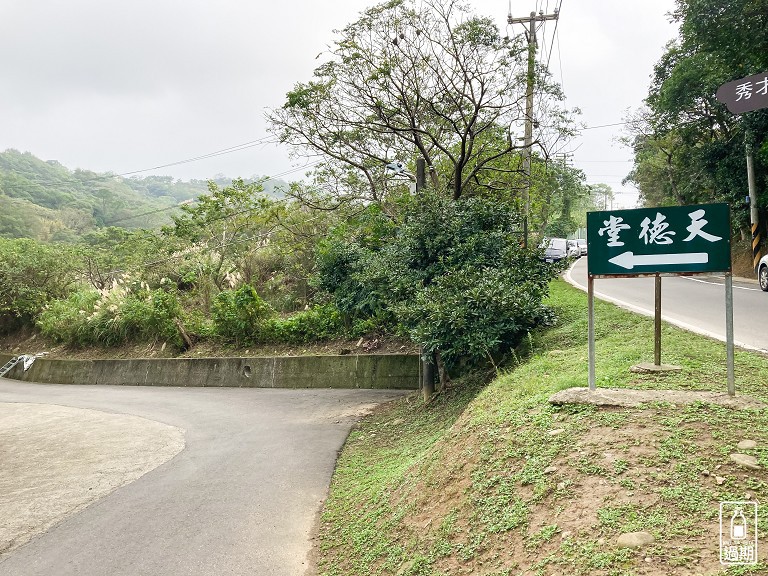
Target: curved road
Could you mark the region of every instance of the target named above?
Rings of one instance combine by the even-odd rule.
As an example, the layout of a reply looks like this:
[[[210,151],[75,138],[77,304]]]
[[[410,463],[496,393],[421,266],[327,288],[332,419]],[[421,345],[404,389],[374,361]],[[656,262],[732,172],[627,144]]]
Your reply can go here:
[[[662,277],[662,319],[680,327],[725,341],[725,295],[724,280],[722,276],[707,275],[688,277]],[[761,291],[754,281],[734,278],[734,339],[736,345],[744,348],[768,352],[768,294]],[[654,316],[654,278],[612,278],[595,280],[595,296],[647,315]],[[580,258],[565,276],[573,284],[587,291],[587,258]]]
[[[0,379],[0,402],[52,404],[141,416],[186,430],[186,448],[169,461],[131,483],[120,488],[0,559],[0,576],[44,576],[224,575],[295,576],[303,574],[309,565],[310,535],[319,507],[326,493],[338,451],[360,413],[404,393],[399,391],[357,390],[290,390],[222,388],[169,388],[39,385]],[[7,458],[0,466],[14,466]]]

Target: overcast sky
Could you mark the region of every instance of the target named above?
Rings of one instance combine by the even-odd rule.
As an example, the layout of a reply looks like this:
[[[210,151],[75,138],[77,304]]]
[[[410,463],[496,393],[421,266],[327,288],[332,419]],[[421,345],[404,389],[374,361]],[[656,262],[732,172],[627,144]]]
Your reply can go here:
[[[205,0],[0,0],[0,149],[13,148],[75,168],[126,173],[196,157],[248,143],[239,151],[149,172],[183,179],[225,176],[281,175],[285,179],[299,178],[305,170],[284,174],[300,165],[275,145],[252,145],[267,136],[263,110],[283,105],[285,94],[297,81],[306,81],[322,59],[315,59],[334,39],[333,31],[354,20],[360,11],[375,2],[346,0],[319,1]],[[628,109],[638,108],[646,95],[653,66],[662,53],[664,44],[677,34],[666,15],[674,6],[674,0],[564,0],[553,45],[554,22],[549,22],[539,39],[543,50],[554,46],[549,66],[564,88],[569,106],[582,108],[582,121],[589,127],[622,122]],[[615,187],[619,206],[632,206],[636,195],[619,184],[630,168],[630,151],[613,141],[622,132],[620,126],[585,131],[567,147],[574,151],[573,165],[586,171],[589,183],[604,182]],[[478,13],[495,17],[504,31],[509,0],[469,0]],[[540,8],[551,12],[559,0],[512,0],[512,14],[520,17]],[[509,28],[510,35],[523,33],[522,25]]]

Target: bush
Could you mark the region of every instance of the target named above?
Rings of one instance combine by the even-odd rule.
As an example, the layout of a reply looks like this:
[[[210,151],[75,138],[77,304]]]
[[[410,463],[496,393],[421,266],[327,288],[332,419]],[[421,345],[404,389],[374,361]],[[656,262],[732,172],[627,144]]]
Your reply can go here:
[[[181,314],[181,309],[175,295],[161,290],[155,290],[142,293],[128,295],[113,315],[102,313],[102,318],[106,318],[106,322],[98,324],[104,326],[100,338],[108,343],[115,343],[137,341],[165,340],[180,344],[178,330],[174,321]]]
[[[75,263],[77,259],[76,252],[72,246],[56,244],[46,244],[28,239],[18,239],[14,240],[0,239],[0,333],[10,331],[24,324],[32,324],[47,303],[67,296],[78,273]]]
[[[278,342],[292,344],[301,344],[316,341],[323,341],[344,335],[344,324],[339,310],[333,304],[327,304],[302,311],[283,319],[271,319],[265,331],[265,339],[271,342]]]
[[[542,302],[556,270],[541,261],[537,250],[525,250],[520,246],[522,226],[517,219],[514,207],[496,199],[464,198],[455,201],[436,194],[421,194],[404,207],[402,219],[398,226],[375,228],[390,234],[370,242],[366,230],[372,226],[366,221],[362,234],[350,234],[347,226],[328,240],[319,253],[317,286],[329,294],[332,300],[355,326],[388,326],[412,338],[426,353],[439,352],[447,367],[476,366],[497,358],[514,347],[525,334],[548,317]]]
[[[439,278],[423,290],[418,292],[413,300],[401,306],[398,313],[401,327],[413,340],[421,345],[425,354],[439,351],[447,367],[454,368],[463,363],[476,365],[488,360],[495,363],[515,346],[527,332],[548,320],[549,312],[541,302],[546,293],[546,284],[532,280],[522,282],[509,269],[464,269]]]
[[[249,284],[245,284],[236,290],[229,290],[223,291],[216,296],[212,306],[212,315],[217,335],[240,344],[249,344],[263,341],[268,320],[274,315],[274,310],[257,294],[255,289]]]
[[[89,317],[93,314],[95,304],[100,300],[100,293],[95,290],[84,290],[74,292],[65,299],[53,301],[41,312],[36,323],[43,335],[57,342],[75,345],[83,345],[90,342],[87,325]]]
[[[124,343],[163,340],[180,345],[178,332],[174,320],[182,313],[176,295],[160,290],[150,290],[144,287],[135,292],[116,286],[113,290],[103,291],[87,290],[75,292],[65,299],[53,302],[38,316],[37,325],[42,333],[56,341],[78,346],[93,345],[113,346]]]

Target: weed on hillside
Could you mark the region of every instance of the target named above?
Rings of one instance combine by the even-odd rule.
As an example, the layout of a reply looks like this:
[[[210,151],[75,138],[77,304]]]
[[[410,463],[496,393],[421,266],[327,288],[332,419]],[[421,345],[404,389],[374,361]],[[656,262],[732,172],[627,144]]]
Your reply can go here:
[[[586,296],[559,281],[552,285],[550,302],[560,317],[556,327],[533,335],[517,353],[520,362],[485,387],[477,381],[463,383],[426,406],[415,396],[395,403],[362,422],[352,434],[341,456],[321,521],[319,573],[327,576],[385,574],[404,576],[453,574],[571,576],[766,574],[768,564],[727,568],[719,564],[719,502],[745,500],[768,502],[768,409],[735,410],[703,403],[684,406],[656,403],[630,409],[549,405],[548,396],[567,387],[587,385]],[[629,372],[630,365],[653,358],[652,321],[597,301],[597,363],[598,387],[725,391],[725,345],[666,325],[663,332],[664,361],[682,366],[680,373],[638,375]],[[768,402],[768,394],[762,389],[768,374],[768,358],[752,353],[736,352],[736,391]],[[655,541],[639,549],[618,548],[616,541],[621,533],[648,531]],[[729,458],[736,451],[756,457],[759,469],[742,468]],[[759,537],[768,536],[768,518],[759,517]],[[756,448],[737,449],[738,442],[755,440]]]

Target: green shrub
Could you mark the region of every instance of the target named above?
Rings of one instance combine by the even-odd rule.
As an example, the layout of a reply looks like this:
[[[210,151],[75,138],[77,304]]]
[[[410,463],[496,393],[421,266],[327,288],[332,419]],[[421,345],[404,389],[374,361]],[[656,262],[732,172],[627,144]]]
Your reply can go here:
[[[344,335],[344,324],[339,310],[332,304],[321,305],[294,314],[286,318],[276,318],[271,320],[265,330],[265,339],[271,342],[278,342],[292,344],[299,344],[330,339]]]
[[[81,290],[72,293],[67,298],[51,302],[39,315],[36,324],[42,334],[56,342],[78,345],[83,345],[89,342],[87,323],[94,311],[94,305],[102,298],[97,290]]]
[[[103,330],[100,335],[102,342],[109,344],[124,342],[161,340],[170,341],[179,344],[178,330],[173,320],[181,314],[181,309],[175,295],[161,290],[152,290],[128,295],[119,306],[114,315],[102,313],[106,320],[103,324],[107,329]]]
[[[0,239],[0,333],[11,331],[25,324],[32,324],[47,303],[67,296],[78,273],[76,264],[77,258],[76,251],[72,246],[59,244],[47,244],[29,239]]]
[[[449,369],[476,366],[498,358],[513,348],[528,331],[546,320],[548,316],[542,301],[557,270],[541,261],[539,251],[523,249],[520,245],[522,227],[514,206],[498,200],[473,197],[456,200],[432,193],[422,193],[403,206],[402,217],[397,225],[372,225],[375,213],[369,213],[358,234],[350,233],[349,222],[326,241],[318,252],[316,287],[327,293],[355,330],[373,327],[388,327],[408,336],[427,353],[439,352]],[[389,221],[385,215],[378,214],[378,220]]]
[[[159,289],[153,290],[142,288],[135,292],[116,286],[114,290],[104,291],[84,290],[73,293],[68,298],[51,303],[38,317],[37,325],[43,334],[57,341],[79,346],[92,345],[111,346],[124,343],[162,340],[180,344],[178,333],[174,320],[181,314],[181,308],[175,295]]]
[[[478,364],[488,360],[496,362],[515,345],[531,328],[551,322],[548,309],[541,303],[547,288],[546,282],[532,280],[522,281],[510,269],[493,268],[489,269],[463,269],[441,277],[417,294],[415,299],[401,306],[398,313],[402,329],[429,354],[438,350],[449,369],[463,363]]]
[[[267,322],[274,314],[274,310],[257,294],[255,289],[247,283],[236,290],[229,290],[223,291],[216,296],[212,306],[212,317],[217,334],[228,340],[244,344],[260,342],[264,340],[264,334]]]

